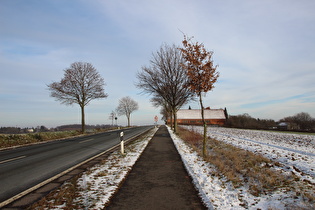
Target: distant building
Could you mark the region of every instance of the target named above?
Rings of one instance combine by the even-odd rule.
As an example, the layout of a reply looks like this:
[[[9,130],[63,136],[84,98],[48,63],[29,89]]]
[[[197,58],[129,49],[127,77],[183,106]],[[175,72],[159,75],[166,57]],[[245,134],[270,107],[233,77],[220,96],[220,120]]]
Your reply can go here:
[[[33,133],[34,131],[34,129],[27,129],[26,132],[29,133]]]
[[[293,122],[280,122],[278,125],[278,129],[283,130],[299,130],[300,128],[301,127],[297,124]]]
[[[179,109],[177,113],[177,121],[178,125],[203,125],[202,121],[201,110],[199,109]],[[225,109],[210,109],[209,107],[204,109],[204,118],[208,126],[209,125],[217,125],[221,126],[225,124],[228,117],[227,111],[225,107]],[[168,123],[170,123],[170,119],[168,119]]]

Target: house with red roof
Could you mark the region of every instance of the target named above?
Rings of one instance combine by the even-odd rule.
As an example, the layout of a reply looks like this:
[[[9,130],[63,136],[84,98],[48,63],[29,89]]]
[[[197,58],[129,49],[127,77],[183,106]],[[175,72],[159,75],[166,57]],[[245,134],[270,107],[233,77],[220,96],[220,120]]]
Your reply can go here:
[[[178,125],[203,125],[201,113],[201,109],[179,109],[177,113],[177,121]],[[226,122],[228,116],[226,108],[224,109],[210,109],[210,107],[204,109],[204,117],[206,121],[207,125],[214,125],[223,126]],[[168,124],[170,121],[170,119],[168,119]]]

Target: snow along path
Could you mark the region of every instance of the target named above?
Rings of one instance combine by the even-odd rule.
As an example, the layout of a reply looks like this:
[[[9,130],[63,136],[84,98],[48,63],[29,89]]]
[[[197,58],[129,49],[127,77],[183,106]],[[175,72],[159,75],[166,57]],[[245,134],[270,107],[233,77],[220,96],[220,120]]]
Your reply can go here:
[[[78,182],[79,186],[84,189],[80,194],[81,198],[80,199],[84,198],[85,207],[89,208],[98,209],[102,209],[112,196],[115,192],[118,189],[119,185],[126,176],[140,156],[154,135],[158,128],[154,128],[147,137],[143,140],[137,140],[133,144],[126,146],[125,151],[126,156],[122,157],[119,151],[114,152],[106,161],[104,165],[96,166],[87,172],[85,172]]]
[[[188,146],[178,137],[174,134],[172,130],[168,127],[170,133],[176,147],[182,158],[184,164],[201,196],[203,201],[209,209],[281,209],[285,209],[289,204],[303,206],[304,204],[302,198],[297,198],[293,192],[289,192],[283,189],[274,192],[274,193],[257,197],[250,194],[246,186],[238,188],[236,188],[222,176],[218,177],[214,175],[215,169],[216,167],[204,161],[193,149]]]

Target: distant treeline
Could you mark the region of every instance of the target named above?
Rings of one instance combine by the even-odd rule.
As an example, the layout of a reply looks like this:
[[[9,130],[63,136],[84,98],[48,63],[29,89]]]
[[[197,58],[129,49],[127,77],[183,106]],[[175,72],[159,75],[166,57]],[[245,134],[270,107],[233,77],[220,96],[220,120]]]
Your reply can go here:
[[[81,130],[81,124],[72,124],[70,125],[66,125],[58,126],[55,128],[48,129],[46,126],[40,126],[29,128],[11,127],[0,127],[0,133],[5,134],[14,134],[27,133],[40,132],[59,131],[79,130]],[[103,125],[86,125],[86,129],[92,129],[90,130],[97,129],[104,129],[112,127],[112,125],[105,124],[107,125],[101,124]]]
[[[287,130],[298,131],[304,131],[315,132],[315,118],[312,118],[308,113],[303,112],[296,114],[293,116],[286,117],[278,121],[277,121],[270,119],[264,119],[254,118],[249,115],[250,114],[245,114],[233,116],[229,116],[229,117],[226,124],[227,127],[235,128],[256,129],[262,129],[266,130],[271,129]]]
[[[14,134],[23,133],[23,130],[21,128],[15,127],[0,127],[0,133],[7,134]]]
[[[81,124],[72,124],[70,125],[65,125],[59,126],[55,128],[55,131],[59,131],[76,130],[81,130]],[[106,124],[107,125],[101,124],[103,125],[85,125],[85,128],[88,129],[104,129],[112,127],[112,125]]]

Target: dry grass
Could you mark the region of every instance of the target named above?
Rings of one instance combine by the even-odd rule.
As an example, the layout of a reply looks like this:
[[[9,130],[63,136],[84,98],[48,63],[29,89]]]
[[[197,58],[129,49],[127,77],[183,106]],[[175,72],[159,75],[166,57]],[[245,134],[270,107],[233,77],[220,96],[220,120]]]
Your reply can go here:
[[[270,160],[262,156],[249,151],[244,150],[224,143],[213,139],[208,139],[208,146],[212,149],[208,153],[206,160],[216,166],[218,170],[222,173],[233,183],[235,187],[241,186],[244,181],[248,183],[251,194],[258,196],[266,193],[269,191],[273,191],[288,184],[288,182],[292,181],[294,177],[292,176],[285,176],[279,171],[274,170],[274,163]]]
[[[64,183],[61,187],[56,190],[53,191],[45,197],[36,203],[27,208],[29,209],[27,210],[38,210],[51,209],[56,206],[65,204],[63,205],[65,206],[61,209],[67,210],[78,209],[84,209],[84,207],[76,202],[75,203],[76,196],[79,191],[79,189],[77,183],[78,177],[74,177],[71,181]]]
[[[294,190],[298,196],[302,196],[306,203],[314,204],[315,198],[314,192],[315,188],[311,183],[304,183],[294,173],[284,173],[281,171],[276,169],[279,163],[271,161],[271,160],[261,155],[245,150],[236,147],[214,139],[208,138],[207,145],[207,156],[205,160],[215,166],[217,170],[217,176],[224,176],[229,181],[231,181],[236,188],[242,186],[247,186],[251,194],[255,196],[259,196],[265,194],[281,189]],[[179,127],[179,136],[202,156],[202,135],[194,131],[190,131]]]

